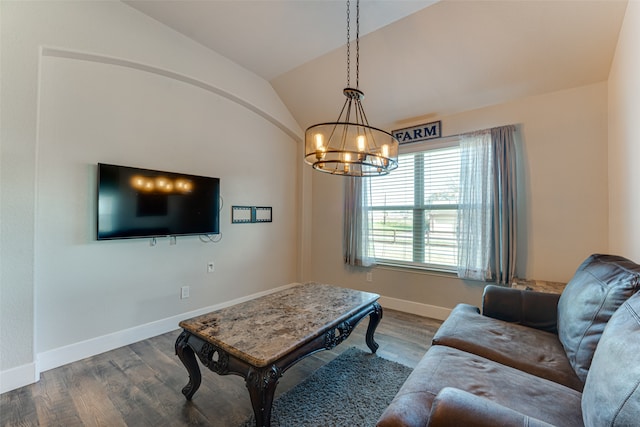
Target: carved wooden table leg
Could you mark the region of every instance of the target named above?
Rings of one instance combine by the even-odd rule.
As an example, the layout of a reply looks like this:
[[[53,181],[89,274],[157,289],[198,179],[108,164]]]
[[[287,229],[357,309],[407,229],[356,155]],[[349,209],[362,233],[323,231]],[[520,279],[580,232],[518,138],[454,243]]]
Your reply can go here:
[[[251,401],[256,422],[256,427],[270,427],[272,405],[276,387],[282,374],[281,370],[277,366],[273,366],[264,368],[251,368],[248,373],[246,379],[246,385],[249,391]]]
[[[370,319],[368,327],[366,334],[366,340],[367,346],[371,349],[372,353],[376,353],[379,346],[374,339],[374,334],[376,329],[382,318],[383,314],[382,308],[378,302],[373,304],[374,311],[370,315]]]
[[[176,353],[189,373],[189,382],[182,390],[183,394],[189,401],[201,385],[201,372],[196,359],[193,349],[187,344],[190,334],[184,330],[176,340],[175,349]]]

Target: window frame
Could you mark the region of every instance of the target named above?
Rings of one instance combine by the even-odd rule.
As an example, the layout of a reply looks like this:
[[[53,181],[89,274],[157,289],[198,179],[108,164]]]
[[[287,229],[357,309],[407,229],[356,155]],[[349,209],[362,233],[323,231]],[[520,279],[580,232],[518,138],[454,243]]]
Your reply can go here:
[[[459,203],[447,204],[424,204],[424,178],[417,179],[418,174],[423,174],[424,161],[420,161],[415,156],[414,161],[414,167],[418,166],[418,171],[413,173],[414,197],[414,203],[409,205],[375,206],[371,205],[367,206],[368,212],[400,211],[412,211],[412,240],[416,242],[416,229],[425,230],[425,224],[426,212],[441,210],[459,210]],[[376,258],[376,264],[383,266],[407,268],[411,269],[455,274],[457,270],[457,265],[438,264],[382,258]],[[399,146],[399,155],[418,154],[434,150],[459,146],[460,136],[443,137],[441,139],[403,145]],[[412,244],[412,259],[421,259],[427,246],[422,237],[423,231],[418,234],[420,244]]]

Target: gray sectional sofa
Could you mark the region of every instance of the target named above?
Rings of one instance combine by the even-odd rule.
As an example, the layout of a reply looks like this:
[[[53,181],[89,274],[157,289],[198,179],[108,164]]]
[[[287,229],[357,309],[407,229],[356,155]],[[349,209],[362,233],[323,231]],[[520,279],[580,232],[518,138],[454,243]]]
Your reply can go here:
[[[640,287],[640,266],[620,256],[595,254],[581,264],[561,295],[490,286],[485,287],[482,310],[466,304],[458,305],[436,333],[431,347],[406,381],[378,422],[379,427],[404,426],[640,426]]]

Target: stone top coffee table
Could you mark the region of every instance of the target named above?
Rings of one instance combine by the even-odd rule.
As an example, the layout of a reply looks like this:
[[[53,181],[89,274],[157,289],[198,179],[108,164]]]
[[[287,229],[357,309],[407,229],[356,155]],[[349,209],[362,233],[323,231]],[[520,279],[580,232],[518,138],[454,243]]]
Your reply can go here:
[[[318,351],[333,348],[347,338],[355,327],[365,316],[371,315],[366,335],[366,343],[374,354],[379,346],[372,337],[382,316],[382,309],[377,301],[380,295],[315,283],[294,286],[294,287],[180,322],[180,327],[184,329],[175,343],[176,353],[188,371],[189,381],[182,391],[189,401],[201,384],[201,374],[196,357],[209,369],[221,375],[236,374],[245,378],[255,416],[257,426],[269,426],[273,399],[276,386],[283,373],[301,359]]]

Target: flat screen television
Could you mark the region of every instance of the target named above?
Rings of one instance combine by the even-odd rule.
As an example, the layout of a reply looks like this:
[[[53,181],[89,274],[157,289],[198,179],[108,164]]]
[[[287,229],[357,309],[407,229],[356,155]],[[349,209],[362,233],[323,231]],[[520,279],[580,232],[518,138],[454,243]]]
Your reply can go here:
[[[192,175],[99,163],[97,183],[97,239],[101,240],[189,235],[202,235],[219,234],[220,188],[219,178]]]

